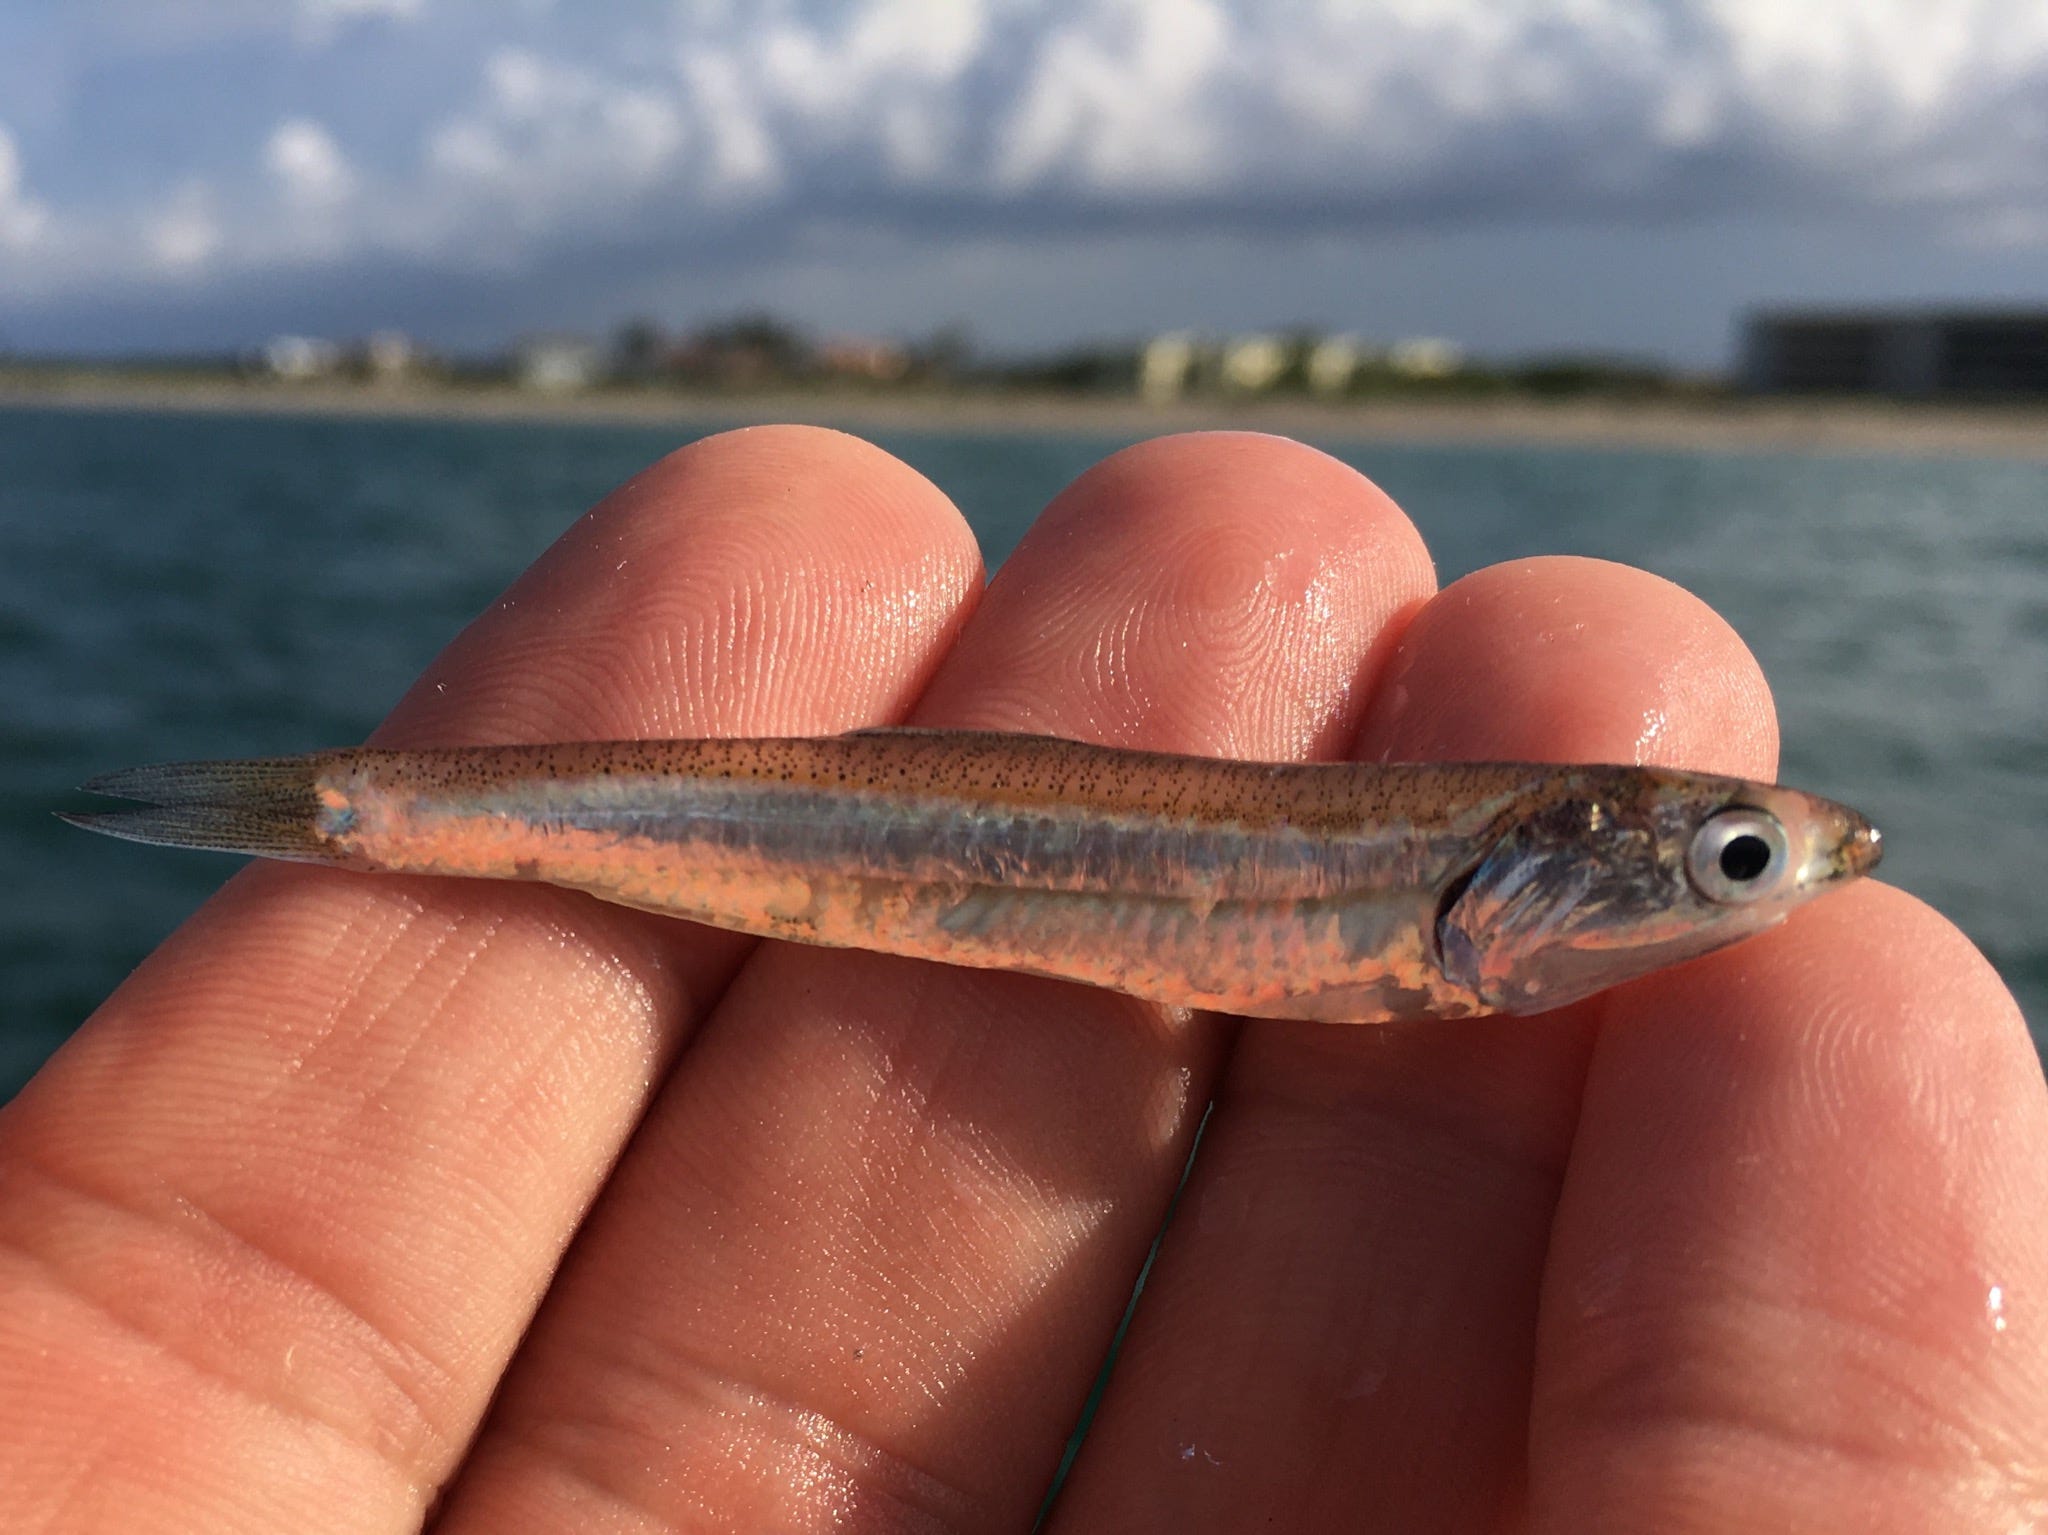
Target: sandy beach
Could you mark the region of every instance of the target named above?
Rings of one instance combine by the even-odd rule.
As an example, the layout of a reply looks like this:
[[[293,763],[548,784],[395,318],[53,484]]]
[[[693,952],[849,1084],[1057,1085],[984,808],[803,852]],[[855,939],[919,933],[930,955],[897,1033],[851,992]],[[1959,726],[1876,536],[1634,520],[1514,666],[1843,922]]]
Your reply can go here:
[[[509,387],[414,385],[286,384],[264,381],[129,378],[90,374],[0,376],[0,407],[36,406],[99,410],[195,411],[494,420],[537,420],[701,427],[783,421],[815,422],[860,431],[1070,432],[1121,438],[1217,427],[1263,430],[1320,441],[1535,444],[1619,448],[2048,458],[2048,404],[1958,406],[1877,400],[1704,399],[1679,401],[1393,400],[1329,403],[1301,399],[1228,401],[1188,400],[1158,406],[1127,397],[1018,392],[798,390],[703,393],[664,389],[607,389],[557,396]]]

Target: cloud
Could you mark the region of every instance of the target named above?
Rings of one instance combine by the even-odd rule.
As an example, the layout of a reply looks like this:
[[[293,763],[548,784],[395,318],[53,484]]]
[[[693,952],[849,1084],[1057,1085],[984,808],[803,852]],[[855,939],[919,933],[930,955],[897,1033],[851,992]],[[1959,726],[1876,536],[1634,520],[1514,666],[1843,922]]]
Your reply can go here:
[[[679,72],[701,117],[707,153],[702,162],[701,189],[716,196],[773,192],[783,181],[782,159],[757,99],[737,62],[723,50],[707,49],[685,54],[679,61]]]
[[[299,0],[298,8],[300,16],[317,21],[343,21],[362,18],[382,17],[408,20],[419,16],[424,8],[424,0]]]
[[[354,188],[354,172],[331,134],[317,122],[304,118],[293,118],[279,124],[272,132],[264,149],[264,163],[288,203],[308,212],[328,209],[347,199]]]
[[[1131,0],[1121,4],[1096,6],[1091,14],[1054,30],[1042,40],[1022,93],[1004,121],[992,169],[997,183],[1011,187],[1065,181],[1094,190],[1158,197],[1210,185],[1230,171],[1228,118],[1212,109],[1228,74],[1236,24],[1216,0]]]
[[[496,50],[484,61],[482,90],[472,105],[440,122],[427,136],[424,170],[429,195],[408,211],[404,189],[392,201],[401,222],[411,218],[406,240],[433,248],[491,232],[498,252],[553,232],[572,239],[587,235],[593,219],[603,219],[657,189],[669,187],[691,133],[682,104],[670,93],[510,46]]]
[[[1681,218],[1834,217],[1902,220],[1963,245],[2048,243],[2048,6],[2025,0],[1403,0],[737,0],[618,11],[458,0],[298,0],[289,8],[214,0],[191,8],[151,69],[217,49],[250,90],[187,94],[240,127],[147,146],[178,193],[105,195],[41,175],[31,198],[12,139],[0,137],[0,268],[38,291],[82,292],[110,282],[288,270],[311,261],[531,273],[611,250],[673,265],[707,252],[831,241],[863,227],[903,238],[1027,238],[1067,229],[1230,231],[1448,227],[1469,220],[1640,223]],[[266,84],[239,53],[264,36],[291,50],[293,27],[336,45],[289,55]],[[220,159],[220,142],[259,146],[236,163]],[[99,47],[105,28],[80,21],[80,37]],[[386,85],[393,72],[443,95]]]
[[[440,129],[454,148],[525,140],[543,184],[581,175],[635,194],[659,176],[672,197],[700,200],[708,212],[815,205],[978,204],[995,220],[1076,209],[1143,220],[1179,208],[1198,218],[1321,213],[1421,217],[1429,208],[1505,215],[1638,217],[1777,206],[1916,207],[1963,222],[2029,207],[2048,186],[2048,9],[2026,0],[1680,0],[1659,8],[1622,0],[1312,0],[874,0],[826,9],[763,0],[749,7],[681,7],[670,17],[667,55],[598,61],[501,48],[484,63],[484,94]],[[632,154],[629,124],[602,122],[604,101],[625,102],[647,145]]]
[[[524,49],[508,48],[493,53],[484,64],[485,98],[478,106],[443,123],[428,141],[428,163],[444,175],[543,204],[612,189],[642,187],[658,179],[669,168],[686,135],[680,106],[657,91],[610,80],[593,71],[546,59]]]
[[[331,42],[351,25],[378,20],[409,22],[417,20],[425,10],[424,0],[297,0],[296,17],[300,39],[318,46]]]
[[[167,274],[181,278],[191,276],[208,266],[223,247],[224,233],[217,216],[213,191],[205,183],[195,180],[184,183],[165,205],[145,216],[142,232],[145,248],[157,267]]]
[[[50,222],[48,210],[27,192],[19,154],[13,139],[4,126],[0,126],[0,250],[23,250],[39,242],[48,233]]]
[[[1001,184],[1061,196],[1295,207],[1307,200],[1368,213],[1377,206],[1412,218],[1430,206],[1511,216],[1645,216],[1799,206],[2018,205],[2040,195],[2048,152],[2048,11],[2029,0],[1809,0],[1692,0],[1651,8],[1626,0],[1464,0],[1284,0],[1262,8],[1213,0],[1099,0],[1042,29],[1030,48],[1032,67],[1002,123],[994,169]],[[1952,169],[1960,164],[1976,176],[1967,193]]]

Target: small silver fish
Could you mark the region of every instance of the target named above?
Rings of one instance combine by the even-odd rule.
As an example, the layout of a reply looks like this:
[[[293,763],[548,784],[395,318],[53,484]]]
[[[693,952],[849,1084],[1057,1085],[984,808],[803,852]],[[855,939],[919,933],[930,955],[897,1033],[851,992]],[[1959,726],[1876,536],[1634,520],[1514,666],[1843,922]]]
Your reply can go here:
[[[283,759],[177,764],[108,774],[85,787],[141,806],[64,819],[118,837],[380,871],[546,881],[621,903],[764,936],[1066,978],[1169,1004],[1258,1016],[1360,1022],[1539,1012],[1742,939],[1879,862],[1880,834],[1854,810],[1792,789],[1663,768],[1526,764],[1265,764],[1119,750],[1030,735],[891,729],[828,738],[589,743],[412,751],[344,750]]]

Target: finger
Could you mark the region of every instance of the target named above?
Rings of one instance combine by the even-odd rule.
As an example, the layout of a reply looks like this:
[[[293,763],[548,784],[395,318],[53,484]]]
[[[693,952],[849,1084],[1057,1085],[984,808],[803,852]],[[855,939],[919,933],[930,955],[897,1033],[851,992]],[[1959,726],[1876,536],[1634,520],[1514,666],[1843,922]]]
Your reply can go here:
[[[1984,961],[1950,925],[1904,894],[1872,884],[1821,901],[1763,939],[1635,984],[1613,998],[1592,1066],[1547,1274],[1532,1425],[1532,1496],[1541,1529],[2009,1531],[2048,1524],[2048,1179],[2048,1091],[2017,1008]]]
[[[1060,1528],[1244,1529],[1263,1519],[1283,1528],[1484,1529],[1515,1504],[1523,1455],[1537,1288],[1560,1170],[1572,1135],[1587,1038],[1586,1014],[1572,1011],[1537,1018],[1369,1027],[1250,1023],[1244,1029],[1113,1380],[1061,1508]],[[1661,760],[1767,772],[1774,740],[1762,683],[1739,639],[1695,598],[1643,572],[1584,560],[1542,559],[1489,568],[1446,588],[1410,625],[1369,707],[1356,752],[1369,758]]]
[[[1179,1172],[1217,1055],[1215,1024],[1072,985],[856,955],[784,948],[759,952],[654,1110],[587,1229],[450,1507],[450,1529],[623,1528],[1024,1527],[1036,1511]],[[1330,458],[1277,439],[1229,435],[1170,439],[1118,454],[1063,493],[1011,557],[916,715],[923,724],[1029,727],[1135,746],[1280,756],[1335,747],[1351,727],[1351,679],[1369,666],[1391,617],[1427,592],[1429,570],[1414,532],[1377,490]]]
[[[237,878],[150,959],[0,1119],[0,1494],[11,1528],[61,1514],[80,1528],[410,1529],[467,1440],[563,1246],[683,1031],[722,987],[740,952],[730,939],[544,888],[396,879],[267,865]],[[674,728],[819,730],[884,718],[919,689],[977,589],[978,561],[958,515],[928,483],[872,448],[830,433],[771,430],[709,440],[664,460],[582,520],[436,663],[381,736],[393,744],[645,734]]]

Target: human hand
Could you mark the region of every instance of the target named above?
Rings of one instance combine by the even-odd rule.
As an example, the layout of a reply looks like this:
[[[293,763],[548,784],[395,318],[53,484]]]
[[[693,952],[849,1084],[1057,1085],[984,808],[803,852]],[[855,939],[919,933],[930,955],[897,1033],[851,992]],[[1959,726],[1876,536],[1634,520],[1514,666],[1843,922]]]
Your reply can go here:
[[[1029,1529],[1181,1173],[1204,1104],[1215,1114],[1052,1529],[2014,1530],[2048,1515],[2048,1092],[2012,1001],[1968,943],[1920,904],[1869,882],[1818,902],[1769,935],[1548,1016],[1394,1028],[1229,1022],[1043,980],[752,942],[543,887],[388,878],[252,866],[168,940],[0,1118],[0,1519],[9,1530],[405,1530],[436,1508],[441,1530]],[[1480,572],[1437,595],[1418,537],[1382,494],[1334,460],[1277,439],[1224,435],[1161,440],[1115,456],[1062,495],[980,600],[977,556],[957,513],[916,474],[850,437],[766,428],[695,444],[609,497],[447,649],[378,735],[388,745],[834,731],[888,720],[1045,731],[1129,746],[1241,755],[1646,760],[1770,778],[1777,741],[1767,690],[1740,642],[1692,597],[1642,573],[1580,560],[1528,561]]]

